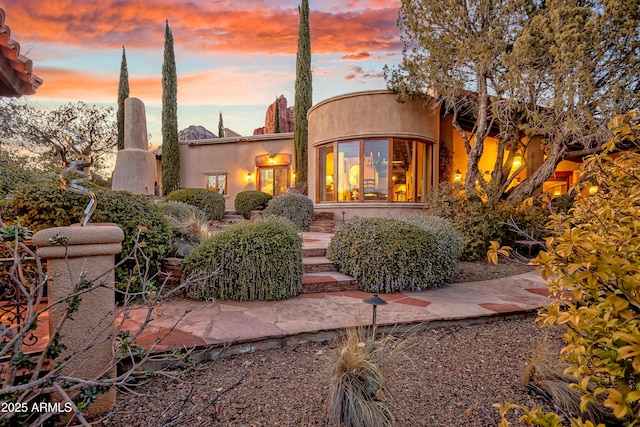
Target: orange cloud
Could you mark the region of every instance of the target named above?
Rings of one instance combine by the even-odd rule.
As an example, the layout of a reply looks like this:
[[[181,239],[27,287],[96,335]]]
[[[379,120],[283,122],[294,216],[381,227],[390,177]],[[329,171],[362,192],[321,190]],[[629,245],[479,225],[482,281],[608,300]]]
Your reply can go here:
[[[269,8],[264,1],[243,0],[241,9],[233,1],[190,2],[186,3],[180,0],[103,0],[96,2],[73,0],[42,0],[36,1],[8,0],[6,6],[14,22],[20,22],[21,40],[33,40],[38,43],[54,43],[90,46],[96,49],[112,49],[125,45],[128,51],[134,49],[162,48],[164,33],[164,22],[168,18],[176,45],[188,50],[236,53],[294,54],[297,48],[298,8]],[[348,12],[336,11],[311,10],[310,19],[313,53],[357,53],[367,51],[391,51],[400,49],[399,31],[396,26],[398,1],[391,5],[384,1],[369,1],[365,9],[355,10],[359,3],[354,1]]]
[[[371,59],[372,55],[368,52],[361,52],[357,54],[352,54],[344,55],[340,58],[343,60],[360,60]]]

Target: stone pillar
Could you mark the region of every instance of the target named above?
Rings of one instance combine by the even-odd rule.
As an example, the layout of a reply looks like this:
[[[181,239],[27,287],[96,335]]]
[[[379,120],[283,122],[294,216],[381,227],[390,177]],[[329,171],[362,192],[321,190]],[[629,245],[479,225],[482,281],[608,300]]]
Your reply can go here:
[[[59,360],[75,352],[81,351],[62,371],[62,375],[69,375],[84,379],[98,378],[107,372],[113,378],[116,374],[115,366],[109,370],[109,365],[112,360],[112,350],[114,334],[115,291],[114,256],[122,251],[121,243],[124,238],[124,232],[115,224],[89,224],[85,226],[56,227],[43,230],[33,235],[33,242],[37,248],[37,254],[47,262],[48,288],[49,303],[61,300],[74,293],[74,286],[84,279],[107,285],[82,294],[78,311],[73,313],[73,319],[67,319],[61,331],[67,349],[59,356]],[[112,389],[107,393],[99,395],[94,403],[89,406],[86,414],[93,416],[114,409],[117,390]],[[49,330],[51,337],[68,305],[62,302],[49,310]],[[62,236],[68,239],[66,245],[52,244],[50,239],[55,236]],[[82,350],[90,341],[94,343],[89,349]]]
[[[158,180],[156,160],[155,155],[148,150],[146,115],[144,103],[140,99],[134,98],[126,98],[124,104],[125,113],[124,126],[124,149],[118,152],[112,178],[112,190],[127,190],[134,194],[154,195],[158,187]]]

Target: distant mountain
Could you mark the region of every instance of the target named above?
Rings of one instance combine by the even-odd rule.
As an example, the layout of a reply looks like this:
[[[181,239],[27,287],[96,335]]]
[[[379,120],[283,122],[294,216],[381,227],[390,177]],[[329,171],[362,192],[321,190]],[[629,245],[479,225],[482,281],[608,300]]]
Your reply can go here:
[[[198,125],[192,125],[178,132],[178,140],[183,141],[200,140],[217,138],[218,136],[202,126]]]

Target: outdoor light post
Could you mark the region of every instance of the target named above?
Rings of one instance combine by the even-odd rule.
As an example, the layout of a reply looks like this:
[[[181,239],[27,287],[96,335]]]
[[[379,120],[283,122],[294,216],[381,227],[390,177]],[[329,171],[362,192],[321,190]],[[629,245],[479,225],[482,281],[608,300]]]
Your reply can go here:
[[[373,294],[373,296],[362,301],[365,303],[373,306],[373,316],[372,323],[373,333],[375,336],[376,322],[376,310],[378,305],[385,305],[388,303],[382,299],[377,295],[379,294]]]

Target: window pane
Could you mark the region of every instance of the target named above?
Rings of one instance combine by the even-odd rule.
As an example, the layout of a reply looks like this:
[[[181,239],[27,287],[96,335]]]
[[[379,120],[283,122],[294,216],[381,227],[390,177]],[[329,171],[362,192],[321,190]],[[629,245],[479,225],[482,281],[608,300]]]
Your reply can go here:
[[[275,196],[285,194],[288,188],[288,177],[289,175],[288,168],[274,168],[274,191],[273,195]]]
[[[414,176],[412,164],[413,148],[413,142],[404,140],[396,140],[393,144],[392,181],[392,201],[412,201],[413,195],[413,182]]]
[[[271,168],[260,168],[260,191],[273,195],[274,183],[274,170]]]
[[[416,145],[417,147],[416,159],[417,165],[416,170],[417,186],[416,188],[417,192],[415,201],[420,202],[426,200],[427,193],[430,187],[430,181],[428,173],[428,169],[429,161],[428,154],[432,149],[424,143],[418,141]]]
[[[358,140],[353,142],[344,142],[338,144],[338,175],[337,179],[338,193],[338,201],[358,201],[360,192],[360,166],[359,161],[360,157],[359,148],[360,144]]]
[[[319,178],[318,187],[319,201],[324,202],[330,202],[335,200],[335,196],[334,187],[335,183],[334,166],[334,159],[333,144],[319,148]]]
[[[364,147],[363,185],[364,196],[364,200],[388,200],[388,170],[389,166],[388,157],[388,140],[364,140]]]

